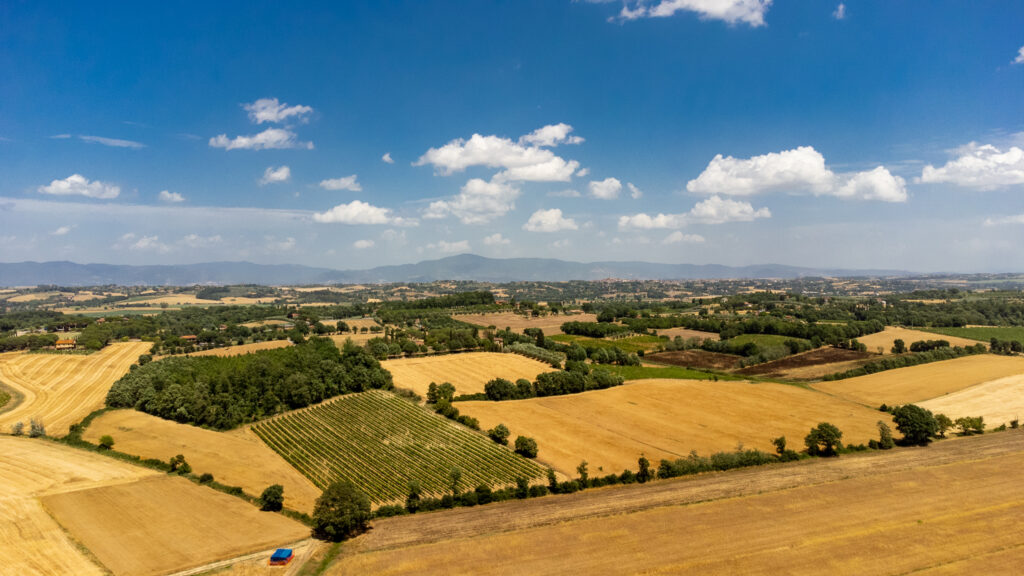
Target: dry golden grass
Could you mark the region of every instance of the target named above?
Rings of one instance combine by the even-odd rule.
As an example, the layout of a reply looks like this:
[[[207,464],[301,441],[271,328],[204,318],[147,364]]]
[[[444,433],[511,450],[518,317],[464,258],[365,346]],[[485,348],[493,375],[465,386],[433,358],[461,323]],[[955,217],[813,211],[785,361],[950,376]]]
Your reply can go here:
[[[460,402],[456,405],[463,413],[478,418],[484,430],[503,422],[510,429],[512,438],[523,435],[534,438],[539,446],[538,460],[567,475],[575,476],[575,469],[581,460],[588,460],[593,476],[637,469],[637,460],[642,452],[655,464],[661,459],[685,458],[693,449],[704,455],[721,451],[733,451],[739,442],[748,447],[772,451],[771,439],[784,434],[798,448],[810,428],[823,421],[831,422],[843,430],[843,442],[861,443],[877,436],[876,422],[882,417],[877,411],[796,386],[766,383],[676,380],[642,380],[609,389],[571,395],[500,402]]]
[[[992,428],[1019,418],[1024,414],[1024,374],[1018,374],[980,384],[920,403],[921,406],[937,413],[943,413],[954,419],[965,416],[983,416],[988,427]]]
[[[678,328],[665,329],[656,331],[659,336],[666,336],[673,339],[677,336],[679,336],[686,340],[691,338],[708,339],[715,341],[720,340],[720,336],[716,333],[700,331],[676,327]]]
[[[3,560],[0,572],[7,574],[53,574],[98,575],[106,573],[81,552],[43,508],[37,498],[43,494],[87,488],[122,482],[131,482],[143,477],[156,475],[155,472],[115,461],[98,455],[76,450],[43,440],[9,437],[0,437],[0,517],[0,556]]]
[[[344,334],[334,334],[329,336],[338,348],[342,349],[346,341],[350,341],[357,345],[363,345],[371,339],[375,337],[379,337],[382,335],[369,333],[361,334],[346,333]]]
[[[53,297],[60,296],[68,298],[72,298],[75,294],[68,292],[36,292],[14,296],[7,298],[8,302],[21,303],[43,300]]]
[[[42,422],[50,435],[64,436],[71,425],[78,422],[91,412],[102,407],[111,385],[127,371],[140,355],[149,351],[152,345],[145,342],[112,343],[100,351],[88,355],[74,354],[31,354],[21,353],[0,358],[0,381],[24,395],[22,402],[9,411],[0,414],[0,431],[7,432],[13,423],[23,421],[27,427],[30,419],[34,418]]]
[[[167,294],[169,295],[155,296],[150,298],[140,299],[133,302],[135,304],[158,304],[179,305],[201,305],[205,306],[222,304],[217,300],[198,299],[195,294]]]
[[[265,341],[225,347],[208,349],[188,354],[190,356],[220,356],[222,357],[242,355],[259,351],[276,349],[286,347],[292,344],[290,340],[273,340],[269,341]]]
[[[211,473],[220,483],[241,487],[249,494],[258,496],[268,485],[281,484],[285,489],[285,506],[310,514],[321,491],[261,441],[245,429],[229,433],[213,431],[170,421],[132,410],[116,410],[104,414],[94,420],[84,434],[86,440],[97,444],[101,436],[108,434],[114,438],[116,450],[148,458],[156,458],[165,461],[178,454],[184,455],[196,474]]]
[[[82,543],[115,575],[145,576],[168,573],[305,539],[309,533],[308,527],[278,514],[261,512],[255,507],[235,497],[195,484],[181,477],[161,475],[126,484],[114,485],[45,496],[42,500],[44,506],[75,539]]]
[[[538,374],[554,370],[548,365],[517,354],[485,352],[471,352],[467,353],[391,360],[382,362],[382,366],[392,374],[395,386],[412,390],[421,395],[425,395],[431,382],[439,384],[449,382],[455,386],[457,394],[471,394],[484,392],[484,385],[489,381],[496,378],[503,378],[513,381],[523,378],[533,381]]]
[[[219,300],[221,303],[231,305],[254,305],[268,303],[272,303],[277,299],[273,297],[264,297],[260,298],[254,297],[246,297],[224,297]]]
[[[559,315],[551,315],[534,318],[509,312],[498,313],[463,315],[454,316],[455,319],[482,327],[493,325],[500,330],[510,327],[513,332],[520,332],[528,328],[541,328],[545,335],[563,334],[560,328],[563,323],[572,321],[585,322],[596,322],[597,317],[593,314]]]
[[[891,405],[921,402],[999,378],[1024,373],[1024,358],[982,354],[881,372],[849,379],[816,383],[813,387],[824,392],[876,407],[883,403]]]
[[[880,347],[883,354],[890,355],[895,339],[902,339],[909,350],[911,344],[918,341],[935,340],[947,340],[951,346],[974,346],[980,342],[974,340],[925,332],[916,330],[889,326],[881,332],[859,337],[858,341],[866,346],[868,352],[877,353]]]
[[[1024,545],[1024,528],[1018,520],[1024,508],[1024,483],[1008,471],[1024,466],[1024,442],[1016,431],[973,442],[951,441],[929,448],[874,455],[726,473],[498,505],[450,513],[446,530],[424,515],[377,522],[373,531],[348,545],[348,553],[327,570],[329,575],[486,574],[768,574],[906,574],[924,570],[936,573],[1018,574]],[[638,510],[623,506],[600,509],[593,501],[618,499],[629,493],[654,496],[655,502]],[[390,531],[414,538],[385,546]],[[561,509],[545,516],[547,500],[554,500]],[[577,502],[590,509],[591,516],[573,512]],[[798,476],[797,482],[771,483],[788,476]],[[663,493],[674,489],[676,503]]]

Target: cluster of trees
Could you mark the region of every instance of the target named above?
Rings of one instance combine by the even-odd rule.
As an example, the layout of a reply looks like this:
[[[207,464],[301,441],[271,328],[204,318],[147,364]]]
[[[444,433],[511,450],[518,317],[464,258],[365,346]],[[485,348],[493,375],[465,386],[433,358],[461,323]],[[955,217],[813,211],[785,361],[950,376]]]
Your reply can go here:
[[[28,334],[20,336],[14,336],[0,337],[0,352],[20,350],[37,350],[42,348],[54,346],[59,338],[57,334]]]
[[[235,357],[173,357],[141,366],[115,382],[107,396],[107,405],[111,407],[129,407],[167,419],[220,429],[230,429],[240,424],[312,404],[336,395],[374,388],[388,389],[392,387],[391,376],[364,348],[348,345],[340,352],[330,339],[313,338],[304,344]]]
[[[893,369],[945,360],[976,354],[986,353],[987,349],[982,343],[966,347],[944,347],[925,352],[887,358],[871,362],[860,367],[846,371],[824,376],[825,381],[837,380],[860,376]]]
[[[991,338],[990,343],[990,350],[994,353],[1007,355],[1013,353],[1017,353],[1024,352],[1024,346],[1021,342],[1013,340],[1001,340],[997,338]]]
[[[624,382],[623,377],[603,369],[589,370],[585,364],[570,362],[567,370],[540,374],[533,383],[526,379],[520,379],[515,382],[501,378],[494,379],[486,383],[484,394],[487,400],[500,401],[571,394],[592,390],[604,389],[620,385]]]
[[[632,332],[631,328],[622,325],[603,322],[586,322],[572,321],[561,324],[561,329],[563,333],[594,338],[603,338],[608,336],[622,334]]]
[[[914,353],[927,352],[937,349],[950,347],[949,341],[940,339],[935,340],[926,340],[913,342],[910,346],[910,351]]]

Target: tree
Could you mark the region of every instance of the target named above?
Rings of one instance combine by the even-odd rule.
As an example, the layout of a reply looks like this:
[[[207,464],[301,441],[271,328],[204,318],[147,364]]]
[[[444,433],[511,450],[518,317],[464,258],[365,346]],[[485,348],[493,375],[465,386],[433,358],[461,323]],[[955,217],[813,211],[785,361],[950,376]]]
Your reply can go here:
[[[30,426],[29,437],[34,438],[40,437],[46,435],[45,427],[41,422],[35,419],[30,419]]]
[[[284,495],[284,487],[279,484],[275,484],[266,488],[262,493],[258,501],[263,511],[280,511],[283,507]]]
[[[432,382],[429,384],[426,398],[427,404],[436,404],[438,399],[437,391],[437,387],[436,383]]]
[[[585,488],[589,486],[588,463],[586,460],[583,460],[577,467],[576,469],[579,475],[579,482],[581,486]]]
[[[24,422],[19,421],[11,426],[11,431],[12,435],[16,436],[20,436],[23,434],[24,426]]]
[[[490,381],[485,384],[484,391],[488,400],[495,401],[511,400],[516,398],[516,385],[507,379],[501,378],[497,378]]]
[[[420,483],[414,479],[408,482],[408,493],[405,504],[405,507],[409,514],[413,514],[417,512],[420,506],[422,489]]]
[[[891,351],[894,354],[901,354],[905,353],[907,349],[905,343],[902,339],[895,339]]]
[[[313,537],[338,542],[358,534],[366,530],[368,522],[371,516],[369,498],[348,481],[339,481],[330,485],[316,501],[313,516]]]
[[[462,474],[461,470],[457,467],[452,467],[449,473],[449,483],[453,496],[458,495],[459,491],[458,489],[459,483],[461,479]]]
[[[521,476],[516,478],[516,482],[515,497],[518,499],[526,499],[529,495],[529,481],[525,478]]]
[[[842,447],[840,440],[842,436],[842,432],[835,426],[827,422],[822,422],[816,427],[811,429],[809,433],[805,438],[805,444],[809,455],[816,456],[834,456]]]
[[[556,474],[554,470],[549,468],[546,473],[548,482],[548,490],[554,494],[558,492],[558,487],[559,485]]]
[[[439,401],[446,400],[450,403],[453,399],[456,391],[455,387],[450,383],[446,382],[437,387],[437,400]]]
[[[143,354],[138,357],[138,364],[141,366],[148,364],[152,361],[152,355],[148,354]]]
[[[496,426],[488,431],[488,436],[495,442],[502,445],[507,445],[510,432],[508,428],[503,424],[500,423]]]
[[[536,458],[538,451],[537,443],[534,439],[523,436],[518,436],[515,441],[515,452],[527,458]]]
[[[178,454],[170,459],[169,464],[170,468],[169,473],[188,474],[192,471],[191,467],[187,462],[182,454]]]
[[[903,436],[902,442],[908,445],[925,445],[929,443],[932,437],[936,436],[938,432],[938,424],[932,413],[928,410],[912,404],[908,404],[897,408],[893,412],[893,418],[897,428]]]
[[[954,424],[961,429],[961,434],[965,436],[975,434],[982,434],[986,426],[983,420],[983,417],[979,416],[980,417],[962,417],[955,420]]]
[[[642,454],[638,460],[638,472],[636,476],[637,483],[645,483],[649,480],[653,479],[653,475],[651,469],[649,460]]]
[[[877,424],[879,431],[879,435],[878,448],[882,450],[887,450],[893,448],[895,445],[890,427],[883,421],[879,420]]]
[[[786,452],[787,442],[785,436],[781,436],[772,440],[772,443],[775,447],[777,453],[781,456]]]
[[[107,450],[111,449],[114,445],[114,439],[109,435],[102,435],[99,440],[99,444],[100,448]]]

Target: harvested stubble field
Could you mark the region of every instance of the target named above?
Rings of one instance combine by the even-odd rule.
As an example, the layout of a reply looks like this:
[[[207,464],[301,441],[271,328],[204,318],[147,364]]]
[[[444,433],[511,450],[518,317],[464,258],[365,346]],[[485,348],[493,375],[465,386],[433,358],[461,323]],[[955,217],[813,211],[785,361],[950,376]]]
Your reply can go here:
[[[47,441],[5,436],[0,439],[0,519],[0,556],[3,560],[0,572],[7,574],[52,574],[101,575],[106,573],[84,554],[45,510],[38,499],[42,495],[55,492],[70,491],[116,483],[131,482],[143,477],[154,476],[155,472]]]
[[[712,352],[698,349],[689,350],[669,351],[645,355],[644,360],[657,363],[677,366],[726,370],[736,368],[742,359],[735,355]]]
[[[178,306],[186,305],[209,306],[215,306],[222,305],[222,301],[216,300],[198,299],[195,294],[168,294],[164,295],[133,298],[126,301],[131,304],[137,304],[157,305],[164,304]]]
[[[911,343],[920,341],[935,340],[948,340],[951,346],[972,346],[979,343],[974,340],[952,336],[936,334],[917,330],[888,326],[881,332],[859,337],[858,341],[867,347],[868,352],[875,353],[881,352],[886,355],[891,354],[891,350],[896,339],[902,339],[909,350]]]
[[[310,534],[307,527],[282,515],[264,512],[238,498],[195,484],[181,477],[161,475],[125,484],[114,485],[45,496],[42,500],[44,506],[73,537],[84,545],[115,575],[145,576],[169,573],[304,539]]]
[[[637,468],[637,460],[642,452],[655,464],[661,459],[685,458],[693,449],[706,456],[714,452],[734,450],[739,442],[750,448],[772,451],[771,439],[784,434],[798,448],[810,428],[823,421],[831,422],[843,430],[843,442],[864,443],[877,436],[876,422],[886,415],[859,405],[792,385],[704,380],[641,380],[613,388],[571,395],[498,402],[477,401],[455,403],[462,412],[477,418],[484,430],[503,422],[510,429],[512,437],[523,435],[535,438],[539,448],[538,460],[569,476],[575,476],[576,467],[582,459],[589,462],[591,474],[595,476]]]
[[[453,316],[457,320],[479,326],[483,328],[493,325],[500,331],[507,327],[516,332],[521,332],[528,328],[541,328],[545,335],[553,335],[562,334],[561,325],[567,322],[596,322],[598,317],[594,314],[555,315],[549,315],[535,318],[509,312],[484,314],[462,315]]]
[[[440,514],[393,518],[374,522],[374,530],[352,542],[327,573],[333,576],[364,574],[639,574],[909,574],[1017,573],[1024,558],[1024,528],[1018,520],[1024,509],[1024,485],[1012,471],[1024,465],[1024,433],[1012,432],[944,441],[927,448],[906,449],[710,474],[633,486],[605,488],[577,494],[457,510]]]
[[[870,361],[874,355],[867,352],[862,352],[831,347],[823,347],[769,362],[755,365],[736,371],[737,374],[748,375],[755,375],[784,378],[791,377],[791,373],[804,374],[822,374],[818,377],[837,372],[833,366],[840,363],[854,367]]]
[[[452,467],[461,468],[463,487],[474,487],[482,483],[494,486],[512,483],[516,477],[537,478],[544,474],[540,466],[494,443],[485,436],[388,392],[373,390],[346,396],[253,425],[251,430],[320,488],[342,478],[353,482],[376,504],[395,503],[405,499],[408,481],[419,481],[425,493],[439,496],[450,488],[448,475]]]
[[[410,389],[423,396],[426,395],[431,382],[439,384],[449,382],[455,386],[457,394],[483,393],[486,382],[496,378],[504,378],[514,382],[520,378],[526,378],[532,382],[539,374],[554,371],[549,365],[517,354],[484,352],[465,353],[391,360],[381,362],[382,366],[391,373],[396,387]]]
[[[990,381],[923,402],[919,405],[936,413],[943,413],[954,419],[966,416],[983,416],[989,429],[1022,417],[1024,413],[1024,373]]]
[[[812,385],[815,389],[870,406],[876,407],[882,404],[897,405],[920,402],[948,394],[996,379],[1024,373],[1024,358],[982,354],[896,369],[848,379],[817,383]]]
[[[9,432],[12,424],[21,420],[27,428],[30,419],[35,418],[43,423],[50,435],[64,436],[70,425],[79,422],[87,415],[103,406],[107,393],[114,382],[128,371],[130,366],[137,361],[138,356],[149,351],[152,345],[145,342],[112,343],[100,351],[90,354],[33,354],[21,353],[4,356],[0,361],[0,381],[23,395],[22,401],[12,409],[0,415],[0,431]]]
[[[209,430],[166,420],[134,410],[115,410],[104,413],[93,421],[82,437],[96,444],[102,435],[111,435],[115,441],[115,450],[147,458],[155,458],[165,461],[178,454],[184,455],[196,474],[210,473],[222,484],[242,487],[247,494],[258,496],[268,485],[277,484],[284,486],[285,506],[302,512],[311,513],[316,499],[322,492],[260,440],[245,429],[228,433]]]
[[[286,347],[292,344],[290,340],[271,340],[238,345],[215,348],[189,353],[188,356],[218,356],[222,357],[242,355],[257,352],[263,350],[268,350]]]
[[[673,339],[677,336],[679,336],[684,340],[695,338],[703,340],[708,339],[715,341],[721,340],[719,334],[711,332],[707,332],[678,327],[676,328],[664,329],[656,330],[657,335],[662,336],[666,336]]]

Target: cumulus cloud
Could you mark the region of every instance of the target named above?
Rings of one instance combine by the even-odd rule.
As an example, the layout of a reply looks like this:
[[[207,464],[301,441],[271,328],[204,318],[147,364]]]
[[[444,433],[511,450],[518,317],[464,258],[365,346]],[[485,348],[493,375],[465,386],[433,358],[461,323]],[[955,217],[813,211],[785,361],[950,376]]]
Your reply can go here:
[[[275,128],[269,128],[257,134],[246,136],[238,136],[232,139],[223,134],[209,139],[209,147],[222,148],[226,150],[243,149],[253,150],[276,149],[314,149],[313,142],[299,142],[296,134],[289,129]]]
[[[562,249],[566,248],[571,245],[571,241],[567,238],[562,238],[551,243],[551,247],[557,249]]]
[[[541,145],[523,140],[529,138],[536,142],[551,139],[549,127],[545,127],[521,138],[519,142],[493,135],[485,136],[475,133],[468,139],[456,139],[439,148],[431,148],[415,162],[416,166],[431,164],[438,174],[447,175],[465,171],[468,167],[479,166],[503,169],[493,177],[497,181],[568,181],[579,168],[578,161],[567,161]]]
[[[1018,51],[1018,53],[1012,62],[1012,64],[1024,64],[1024,45]]]
[[[345,190],[357,192],[362,191],[362,187],[357,180],[357,175],[354,174],[349,176],[332,179],[325,179],[319,183],[319,187],[329,190]]]
[[[85,177],[76,173],[62,180],[54,180],[48,185],[38,187],[37,192],[45,194],[66,196],[73,195],[99,199],[112,199],[119,196],[120,190],[119,186],[98,181],[90,181]]]
[[[600,181],[592,181],[587,185],[591,196],[595,198],[609,200],[617,198],[622,188],[621,182],[617,178],[610,177]]]
[[[119,241],[113,246],[118,249],[126,249],[134,251],[145,251],[161,253],[167,253],[172,249],[167,244],[160,242],[159,236],[155,235],[149,236],[139,236],[133,233],[126,233],[120,237]]]
[[[626,0],[619,15],[621,20],[632,20],[643,18],[669,17],[681,11],[696,13],[702,19],[722,20],[730,24],[744,23],[754,27],[764,26],[764,16],[773,0],[658,0],[654,2],[647,0]]]
[[[532,232],[545,232],[549,233],[567,230],[578,230],[578,225],[572,218],[564,218],[561,209],[554,208],[546,210],[538,210],[532,214],[527,222],[523,225],[523,229]]]
[[[555,125],[547,125],[521,137],[518,141],[522,144],[545,147],[552,147],[561,144],[579,144],[585,141],[582,137],[575,135],[569,135],[573,130],[572,126],[564,123],[560,123]]]
[[[71,231],[74,226],[70,226],[66,225],[67,226],[60,226],[50,234],[53,236],[62,236],[66,235]]]
[[[372,248],[376,243],[372,240],[366,239],[362,239],[354,242],[353,247],[360,250]]]
[[[301,105],[289,106],[275,98],[263,98],[247,104],[243,104],[243,108],[248,112],[249,119],[255,124],[272,123],[282,123],[291,118],[301,122],[308,122],[308,117],[313,111],[312,107]]]
[[[581,168],[576,172],[575,176],[582,178],[587,176],[591,173],[589,168]]]
[[[620,229],[665,229],[682,228],[690,224],[721,224],[733,222],[747,222],[763,218],[770,218],[771,214],[769,208],[762,208],[756,209],[748,202],[722,198],[718,196],[713,196],[698,203],[688,212],[680,214],[668,214],[660,213],[653,216],[642,213],[629,216],[620,216],[618,224]]]
[[[1015,225],[1024,224],[1024,214],[1017,214],[1019,215],[1004,216],[991,218],[987,218],[984,222],[984,226],[989,226],[1006,225],[1010,224]]]
[[[631,183],[627,183],[627,186],[630,191],[630,195],[632,199],[639,199],[643,197],[643,193],[638,187]]]
[[[462,253],[469,252],[471,248],[468,240],[449,242],[441,240],[436,243],[427,244],[426,249],[430,251],[434,251],[444,253]]]
[[[1012,146],[1004,152],[992,145],[981,145],[973,142],[957,150],[957,157],[938,168],[931,165],[925,166],[919,181],[925,183],[948,183],[967,188],[982,190],[989,190],[1014,185],[1024,184],[1024,149]]]
[[[282,239],[278,239],[273,236],[265,236],[265,249],[270,252],[285,252],[294,249],[296,245],[296,241],[294,237],[287,237]]]
[[[404,245],[407,240],[405,231],[400,231],[392,229],[388,229],[381,233],[380,238],[386,241],[398,245]]]
[[[687,183],[686,189],[694,194],[746,196],[775,191],[797,192],[808,191],[815,195],[830,195],[844,198],[893,202],[903,202],[907,200],[905,181],[880,166],[870,171],[848,174],[837,174],[826,167],[824,157],[811,146],[804,147],[742,159],[717,154],[700,175]]]
[[[203,236],[193,233],[182,237],[179,243],[190,248],[208,248],[220,244],[223,238],[219,235]]]
[[[77,137],[84,141],[92,143],[98,143],[106,146],[136,149],[144,148],[147,146],[139,142],[128,140],[109,138],[97,136],[82,135]]]
[[[440,200],[431,203],[424,214],[424,218],[432,219],[443,218],[450,214],[458,218],[464,224],[485,224],[505,214],[514,209],[514,202],[520,193],[519,189],[505,182],[489,181],[475,178],[468,181],[461,189],[460,193],[448,200]]]
[[[390,153],[391,152],[386,152],[381,158],[382,161],[388,164],[394,164],[394,161]]]
[[[579,191],[572,189],[566,189],[564,190],[550,192],[546,195],[550,197],[575,198],[579,198],[581,195]]]
[[[496,233],[483,238],[483,243],[488,246],[493,246],[508,245],[512,242],[507,238],[503,237],[501,233]]]
[[[698,234],[685,234],[679,230],[671,233],[662,240],[662,244],[693,243],[705,243],[705,238]]]
[[[276,167],[267,167],[260,181],[261,186],[273,183],[279,183],[288,181],[290,178],[290,168],[286,165],[275,168]]]
[[[843,20],[846,15],[846,8],[844,3],[839,3],[837,7],[833,13],[833,17],[837,20]]]
[[[374,206],[359,200],[355,200],[347,204],[340,204],[325,212],[312,214],[314,221],[322,223],[338,223],[352,225],[364,225],[387,224],[399,226],[407,226],[417,224],[414,220],[393,216],[391,209]]]
[[[171,192],[167,190],[163,190],[159,192],[158,197],[159,200],[166,203],[179,203],[184,202],[185,198],[182,194],[175,192]]]

